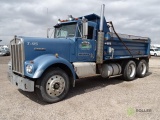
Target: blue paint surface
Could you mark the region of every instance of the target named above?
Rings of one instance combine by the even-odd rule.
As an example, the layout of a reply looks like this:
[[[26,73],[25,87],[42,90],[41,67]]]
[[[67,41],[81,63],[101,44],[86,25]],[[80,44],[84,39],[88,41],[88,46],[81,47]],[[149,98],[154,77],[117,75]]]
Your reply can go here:
[[[44,54],[46,55],[42,55],[37,57],[33,60],[33,63],[30,63],[30,61],[26,61],[25,64],[25,66],[29,64],[29,65],[33,65],[34,69],[33,73],[30,74],[26,72],[26,69],[25,71],[25,75],[26,75],[32,78],[39,78],[44,71],[50,66],[58,63],[61,64],[63,64],[67,66],[71,71],[73,75],[73,76],[75,80],[75,74],[74,69],[71,63],[69,62],[65,59],[61,57],[57,57],[51,54]]]

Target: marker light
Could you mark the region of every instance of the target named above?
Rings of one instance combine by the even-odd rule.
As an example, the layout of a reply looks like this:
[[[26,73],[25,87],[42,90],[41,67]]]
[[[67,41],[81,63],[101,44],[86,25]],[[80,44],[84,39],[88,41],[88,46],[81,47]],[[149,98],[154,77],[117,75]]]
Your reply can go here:
[[[68,15],[68,20],[72,21],[73,19],[72,15]]]
[[[58,24],[62,23],[61,22],[60,18],[59,20],[58,18]]]

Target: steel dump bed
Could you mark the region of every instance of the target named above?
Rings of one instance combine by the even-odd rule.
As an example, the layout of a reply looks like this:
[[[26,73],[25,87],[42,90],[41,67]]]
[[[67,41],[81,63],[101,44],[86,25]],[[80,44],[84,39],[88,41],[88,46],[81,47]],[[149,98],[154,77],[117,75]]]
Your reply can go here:
[[[106,33],[104,43],[104,60],[111,59],[129,58],[133,58],[146,57],[150,55],[150,39],[147,37],[143,37],[130,35],[120,34],[116,35],[115,33],[109,32],[110,33]]]

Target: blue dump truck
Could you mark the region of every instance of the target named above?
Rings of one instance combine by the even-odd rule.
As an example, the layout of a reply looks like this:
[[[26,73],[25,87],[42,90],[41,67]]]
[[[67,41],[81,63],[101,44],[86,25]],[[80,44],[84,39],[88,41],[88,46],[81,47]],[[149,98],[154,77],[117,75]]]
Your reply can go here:
[[[104,15],[104,5],[102,5],[101,10],[101,15],[99,16],[95,14],[86,15],[81,17],[75,18],[70,15],[67,20],[58,20],[58,24],[54,25],[54,38],[47,38],[28,37],[16,36],[12,39],[10,43],[11,55],[11,60],[8,65],[9,69],[8,76],[10,81],[20,89],[24,91],[32,92],[36,92],[38,97],[42,100],[46,102],[51,103],[57,102],[65,98],[70,88],[75,86],[76,79],[97,75],[101,75],[105,79],[118,76],[122,76],[124,80],[128,80],[129,81],[135,79],[135,77],[144,77],[148,71],[149,67],[150,49],[150,39],[146,37],[142,37],[130,35],[120,34],[116,33],[112,22],[106,22]]]

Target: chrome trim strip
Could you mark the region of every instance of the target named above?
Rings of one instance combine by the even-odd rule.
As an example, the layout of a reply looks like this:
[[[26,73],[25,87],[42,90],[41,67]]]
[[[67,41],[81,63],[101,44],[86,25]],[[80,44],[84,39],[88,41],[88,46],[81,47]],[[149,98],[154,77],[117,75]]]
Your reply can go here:
[[[21,44],[22,42],[21,47],[21,52],[22,50],[21,55],[22,55],[21,58],[22,58],[21,63],[22,67],[21,65],[22,71],[22,75],[24,75],[24,66],[25,54],[24,45],[24,41],[21,37]]]

